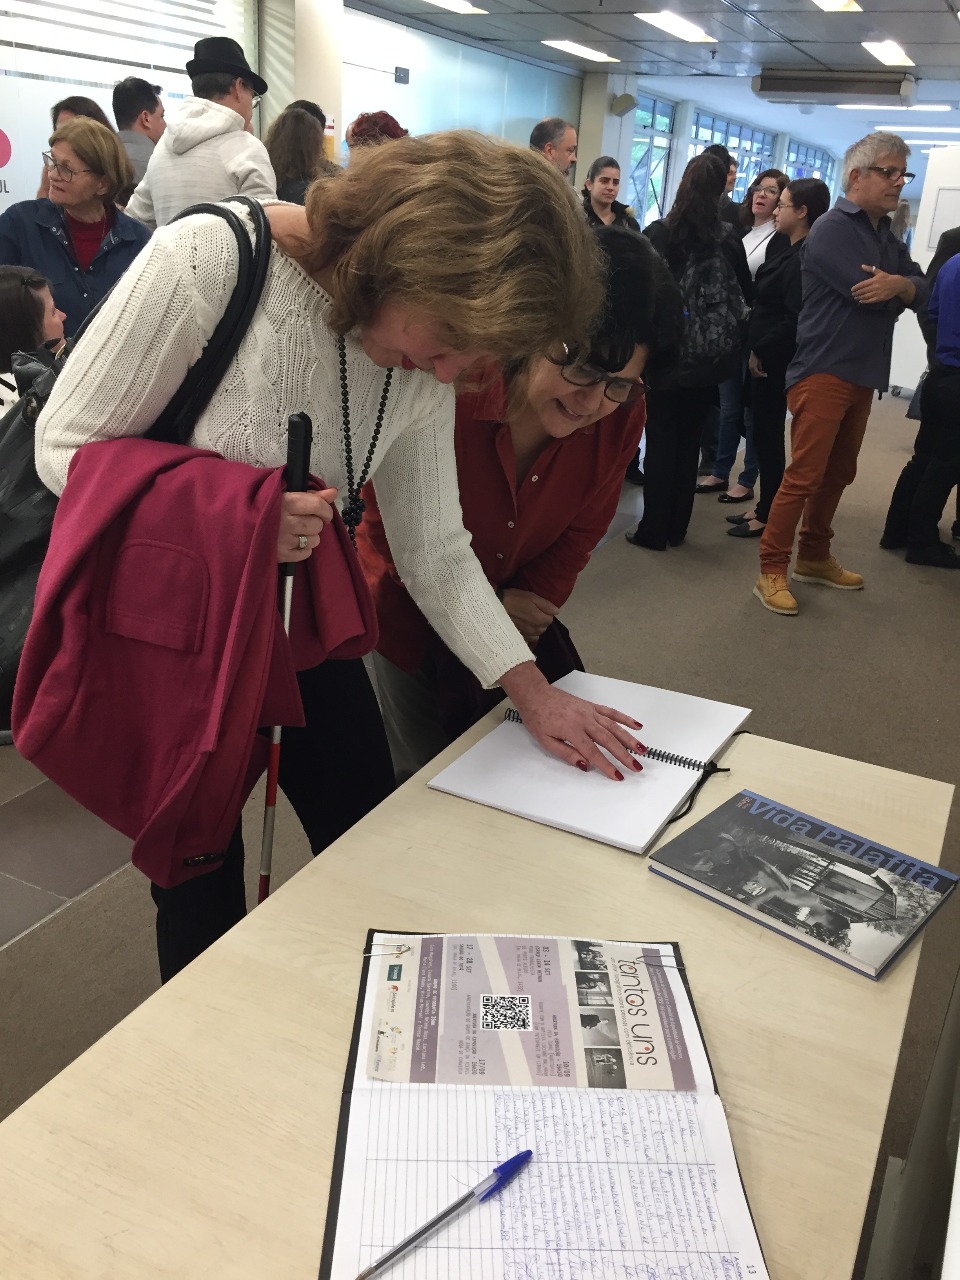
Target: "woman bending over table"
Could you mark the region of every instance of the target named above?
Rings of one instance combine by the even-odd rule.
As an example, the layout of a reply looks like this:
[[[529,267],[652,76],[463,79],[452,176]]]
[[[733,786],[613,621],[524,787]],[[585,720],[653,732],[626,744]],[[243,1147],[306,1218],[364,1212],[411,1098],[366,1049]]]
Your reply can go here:
[[[278,544],[279,561],[303,561],[316,548],[339,492],[352,519],[358,512],[358,487],[376,472],[381,511],[399,569],[425,616],[483,685],[503,687],[539,744],[564,760],[614,776],[618,763],[632,768],[635,720],[553,689],[537,669],[528,646],[485,578],[460,519],[453,435],[453,380],[480,360],[528,359],[565,341],[582,346],[601,299],[596,250],[577,200],[560,175],[530,151],[463,131],[393,141],[356,153],[344,177],[311,186],[304,207],[268,206],[274,241],[262,299],[229,372],[196,424],[191,444],[255,466],[283,466],[288,415],[305,410],[316,424],[310,469],[331,486],[321,492],[284,494]],[[144,434],[176,391],[220,320],[238,273],[238,250],[231,230],[213,215],[196,215],[160,229],[131,267],[72,355],[37,426],[37,467],[43,482],[60,493],[73,452],[86,442]],[[329,661],[298,675],[306,726],[285,732],[280,779],[316,853],[370,810],[393,787],[393,773],[379,710],[361,661]],[[169,889],[154,885],[162,976],[169,977],[244,915],[243,845],[240,824],[212,869]]]
[[[656,383],[678,354],[682,319],[681,296],[667,268],[645,240],[622,228],[603,228],[596,233],[607,263],[607,303],[600,326],[587,347],[561,343],[524,367],[516,362],[476,391],[457,397],[455,443],[464,523],[483,571],[536,658],[537,668],[551,681],[583,666],[557,615],[616,510],[625,464],[636,452],[645,421],[644,383]],[[374,661],[380,698],[398,782],[413,774],[504,696],[500,689],[486,689],[453,652],[413,601],[395,564],[373,492],[367,492],[367,515],[358,535],[358,549],[377,604],[380,638]]]

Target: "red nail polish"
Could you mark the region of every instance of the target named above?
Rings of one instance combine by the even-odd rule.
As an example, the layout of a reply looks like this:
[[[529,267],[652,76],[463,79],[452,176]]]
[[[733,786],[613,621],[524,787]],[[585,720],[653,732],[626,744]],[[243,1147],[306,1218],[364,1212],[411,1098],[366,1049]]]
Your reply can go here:
[[[589,771],[589,766],[586,761],[581,759],[576,762],[578,768],[585,772]]]
[[[642,771],[643,767],[639,760],[632,761],[633,767],[636,771]]]
[[[619,770],[615,770],[614,773],[616,780],[621,782],[624,780],[624,776]]]

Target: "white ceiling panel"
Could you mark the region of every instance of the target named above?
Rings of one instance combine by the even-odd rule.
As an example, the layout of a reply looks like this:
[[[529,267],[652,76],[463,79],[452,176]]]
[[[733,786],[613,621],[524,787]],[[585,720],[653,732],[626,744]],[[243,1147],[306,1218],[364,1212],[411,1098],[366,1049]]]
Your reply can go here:
[[[572,18],[567,15],[553,14],[545,21],[536,15],[519,14],[511,17],[510,21],[518,30],[530,34],[526,38],[570,40],[600,48],[605,39],[603,33]]]
[[[729,10],[724,10],[721,6],[716,13],[717,21],[724,29],[724,37],[729,38],[728,32],[741,39],[759,43],[777,42],[783,39],[782,26],[783,15],[756,15],[765,19],[761,22]],[[700,15],[693,15],[689,20],[694,20],[701,26],[705,25]]]
[[[937,78],[944,78],[944,71],[949,70],[955,74],[960,66],[960,46],[945,44],[917,44],[911,43],[907,51],[917,64],[916,74],[922,76],[929,73],[930,68],[936,69]]]
[[[863,8],[875,13],[942,13],[948,7],[945,0],[860,0]],[[795,9],[808,7],[812,0],[796,0],[792,7]]]
[[[506,40],[518,38],[518,31],[509,16],[499,17],[494,21],[486,20],[482,29],[476,28],[471,17],[447,13],[431,21],[442,33],[455,38],[462,37],[482,43],[493,40]]]
[[[621,59],[622,66],[609,69],[659,76],[734,76],[743,81],[765,69],[825,71],[878,71],[882,66],[859,43],[870,38],[898,40],[916,64],[912,74],[925,83],[920,92],[929,99],[939,96],[934,84],[960,75],[960,25],[948,0],[861,0],[863,14],[825,14],[809,0],[475,0],[490,11],[489,17],[452,15],[422,0],[364,0],[392,18],[424,24],[454,38],[458,36],[582,72],[601,70],[601,65],[546,47],[542,40],[570,39]],[[666,7],[687,17],[717,39],[715,44],[690,43],[666,35],[633,17],[636,12],[656,13]],[[755,97],[754,119],[767,108]]]
[[[907,42],[931,43],[940,41],[960,44],[960,21],[945,11],[938,13],[901,13],[821,14],[817,16],[795,11],[778,17],[776,26],[786,38],[799,41],[819,41],[829,45],[837,43],[856,43],[864,40],[893,39],[906,47]]]
[[[695,15],[713,14],[719,17],[724,13],[735,14],[738,9],[755,15],[758,19],[765,21],[777,14],[794,11],[799,7],[805,8],[811,0],[736,0],[735,7],[725,5],[722,0],[639,0],[635,7],[638,11],[657,12],[667,8],[699,22]]]

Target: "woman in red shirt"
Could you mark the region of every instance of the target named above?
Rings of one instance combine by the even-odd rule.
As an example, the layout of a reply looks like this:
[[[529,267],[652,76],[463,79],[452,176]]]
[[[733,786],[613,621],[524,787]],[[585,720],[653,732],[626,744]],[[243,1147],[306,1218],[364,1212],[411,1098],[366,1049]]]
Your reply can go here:
[[[608,267],[607,310],[589,352],[556,351],[494,377],[478,390],[457,396],[455,443],[463,518],[481,566],[550,681],[583,666],[557,615],[616,510],[626,464],[635,456],[645,421],[644,383],[656,383],[679,356],[683,304],[673,278],[645,240],[621,228],[605,227],[596,232]],[[366,486],[367,512],[357,532],[358,551],[377,606],[381,635],[374,659],[381,705],[399,781],[413,774],[504,696],[499,689],[486,690],[440,641],[407,593],[393,564],[372,487]]]

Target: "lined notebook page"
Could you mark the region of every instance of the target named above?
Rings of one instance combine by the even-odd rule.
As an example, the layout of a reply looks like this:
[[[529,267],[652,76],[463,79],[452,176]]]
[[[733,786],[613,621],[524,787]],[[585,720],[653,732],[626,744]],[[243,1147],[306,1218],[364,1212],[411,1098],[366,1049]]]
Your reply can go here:
[[[472,1209],[402,1259],[389,1272],[390,1280],[699,1280],[736,1280],[767,1276],[741,1184],[720,1098],[693,1094],[610,1090],[378,1084],[353,1092],[331,1280],[355,1280],[359,1272],[489,1174],[495,1165],[524,1149],[533,1149],[534,1159],[503,1193]]]
[[[647,758],[640,774],[627,769],[623,783],[613,783],[594,770],[584,774],[544,751],[521,724],[503,722],[429,781],[429,787],[641,854],[649,846],[692,791],[700,776],[697,771]],[[645,726],[636,735],[646,746],[698,761],[709,762],[748,718],[750,709],[615,679],[574,672],[557,682],[557,687],[631,715]]]

